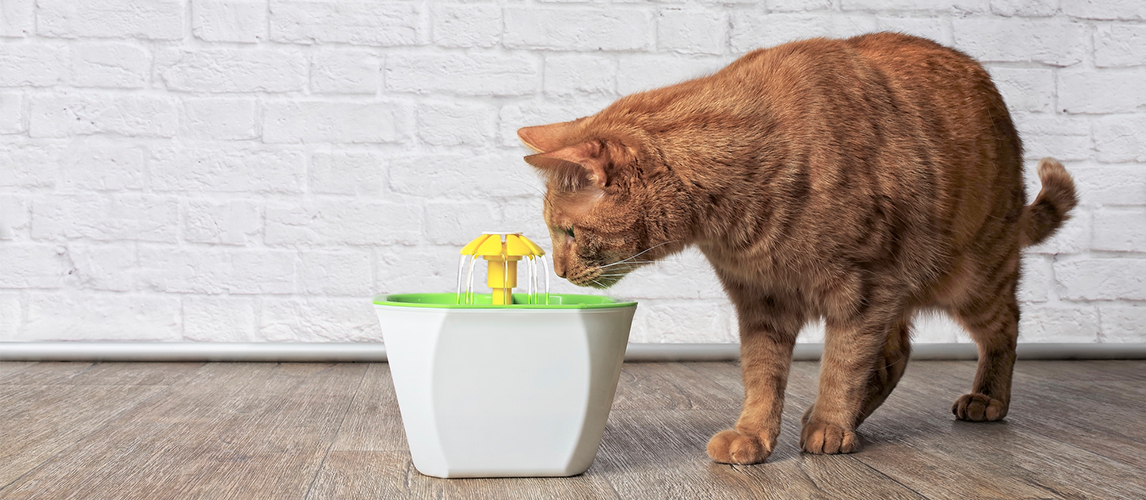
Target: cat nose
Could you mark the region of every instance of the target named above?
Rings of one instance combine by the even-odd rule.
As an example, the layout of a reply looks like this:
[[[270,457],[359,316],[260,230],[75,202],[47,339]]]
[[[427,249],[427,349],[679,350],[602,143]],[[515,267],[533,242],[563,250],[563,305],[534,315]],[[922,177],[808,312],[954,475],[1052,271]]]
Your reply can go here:
[[[554,271],[556,275],[560,278],[565,278],[565,268],[564,264],[559,262],[554,258]]]

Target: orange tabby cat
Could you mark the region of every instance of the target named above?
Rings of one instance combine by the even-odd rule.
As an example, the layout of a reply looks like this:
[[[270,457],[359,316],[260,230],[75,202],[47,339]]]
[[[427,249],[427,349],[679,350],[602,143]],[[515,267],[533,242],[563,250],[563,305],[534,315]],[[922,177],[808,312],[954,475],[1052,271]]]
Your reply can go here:
[[[826,338],[817,399],[804,415],[800,446],[810,453],[847,453],[857,450],[856,427],[885,400],[903,373],[908,358],[911,317],[923,309],[942,309],[960,322],[979,346],[979,364],[971,392],[956,399],[952,411],[960,420],[995,421],[1007,415],[1020,311],[1016,300],[1021,248],[1044,240],[1060,226],[1076,203],[1073,181],[1062,165],[1048,157],[1037,168],[1043,187],[1033,204],[1026,206],[1021,144],[1007,109],[985,70],[968,56],[924,39],[882,32],[844,40],[814,39],[753,51],[713,75],[625,97],[595,115],[568,122],[520,129],[519,137],[538,153],[525,158],[548,179],[544,215],[552,236],[555,272],[575,284],[605,288],[638,266],[695,244],[707,257],[736,308],[739,320],[745,401],[736,427],[714,435],[706,451],[717,462],[744,464],[763,462],[773,451],[780,428],[785,385],[797,332],[812,318],[825,320]]]

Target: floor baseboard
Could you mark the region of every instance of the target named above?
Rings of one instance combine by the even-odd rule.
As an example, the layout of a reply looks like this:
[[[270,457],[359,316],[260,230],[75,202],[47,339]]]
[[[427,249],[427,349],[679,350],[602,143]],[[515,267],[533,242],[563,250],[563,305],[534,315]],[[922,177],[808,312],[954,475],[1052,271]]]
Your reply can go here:
[[[109,342],[0,342],[0,361],[114,361],[129,362],[221,361],[242,362],[386,362],[385,346],[380,343],[272,343],[178,342]],[[1099,344],[1095,343],[1030,343],[1017,345],[1018,359],[1146,359],[1146,343]],[[686,343],[629,343],[626,353],[625,361],[725,361],[739,359],[739,344]],[[974,344],[924,343],[913,345],[912,358],[919,360],[972,360],[978,358]],[[824,344],[797,344],[793,357],[797,360],[819,360]]]

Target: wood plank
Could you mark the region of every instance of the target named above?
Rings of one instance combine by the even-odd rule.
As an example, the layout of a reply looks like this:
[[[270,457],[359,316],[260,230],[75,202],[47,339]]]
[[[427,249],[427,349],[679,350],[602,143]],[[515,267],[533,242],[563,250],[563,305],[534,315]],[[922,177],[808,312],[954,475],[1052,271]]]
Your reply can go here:
[[[688,363],[627,363],[623,366],[612,408],[616,411],[665,409],[670,410],[693,409],[738,409],[742,401],[742,394],[730,394],[726,387],[707,377],[697,375],[697,368],[690,368]]]
[[[307,498],[315,499],[336,498],[375,499],[424,498],[483,500],[493,498],[564,499],[595,499],[618,498],[607,482],[587,474],[568,478],[509,478],[443,479],[421,475],[414,467],[407,451],[335,451],[327,459]]]
[[[162,391],[163,387],[149,386],[140,387],[124,386],[73,386],[63,385],[43,386],[27,385],[0,385],[0,488],[8,485],[29,471],[71,447],[76,443],[119,417],[150,397]]]
[[[408,451],[408,446],[395,393],[389,365],[385,363],[369,364],[361,385],[346,414],[331,451]]]
[[[156,498],[160,497],[301,498],[311,485],[366,370],[366,365],[211,363],[160,396],[139,406],[75,445],[65,454],[55,457],[0,491],[0,495],[11,498]]]
[[[1028,368],[1033,364],[1038,367],[1037,377],[1017,368],[1011,407],[1006,422],[1078,448],[1140,468],[1146,467],[1146,419],[1141,418],[1146,412],[1146,390],[1141,383],[1134,381],[1093,381],[1076,379],[1072,364],[1064,365],[1060,362],[1025,363]],[[936,382],[955,385],[944,385],[957,393],[959,389],[959,379],[973,377],[974,364],[945,362],[932,365],[960,373],[959,376]],[[1119,361],[1075,361],[1081,373],[1105,373],[1104,364],[1110,363],[1115,374],[1126,365]],[[1146,363],[1139,362],[1140,369],[1146,369]]]
[[[1069,374],[1070,379],[1077,381],[1146,381],[1146,370],[1141,360],[1018,360],[1015,369],[1016,379],[1020,380],[1024,378],[1039,379],[1061,379],[1064,375]]]
[[[6,374],[0,377],[0,383],[7,385],[35,385],[40,386],[58,384],[67,384],[71,380],[81,376],[87,370],[93,367],[95,363],[87,362],[40,362],[19,371]]]
[[[996,423],[972,423],[955,421],[948,408],[967,381],[952,376],[949,363],[917,363],[909,367],[900,385],[884,405],[860,429],[865,445],[856,458],[929,498],[950,498],[987,497],[1010,498],[1026,497],[1049,498],[1072,497],[1139,498],[1146,496],[1141,470],[1046,437],[1011,422],[1022,418],[1008,416],[1007,421]]]
[[[728,418],[725,412],[709,410],[631,411],[613,412],[596,462],[587,474],[603,476],[622,498],[712,498],[729,499],[834,497],[843,498],[923,498],[908,489],[848,456],[821,456],[803,455],[792,445],[780,445],[768,463],[751,466],[733,466],[714,463],[706,455],[705,446],[711,434],[726,427]],[[786,422],[787,429],[795,426],[794,413]]]
[[[36,361],[0,361],[0,383],[4,383],[2,378],[7,375],[24,369],[37,363]]]

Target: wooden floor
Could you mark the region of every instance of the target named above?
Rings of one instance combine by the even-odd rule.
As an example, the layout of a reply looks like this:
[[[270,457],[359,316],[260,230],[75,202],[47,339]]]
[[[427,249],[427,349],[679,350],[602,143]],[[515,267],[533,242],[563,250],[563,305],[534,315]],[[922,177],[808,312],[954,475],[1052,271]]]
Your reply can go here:
[[[346,498],[720,498],[1059,498],[1146,499],[1146,361],[1026,361],[1016,367],[1014,404],[1006,421],[992,424],[957,423],[949,412],[950,403],[968,388],[975,367],[971,362],[912,362],[897,391],[860,429],[864,445],[859,454],[817,457],[797,452],[798,417],[814,397],[817,364],[803,362],[793,368],[780,444],[768,463],[751,467],[713,464],[703,450],[710,435],[735,421],[742,391],[736,363],[632,363],[625,366],[602,445],[590,472],[574,478],[441,480],[420,475],[411,464],[387,364],[99,363],[0,363],[0,498],[228,498],[251,499]]]

